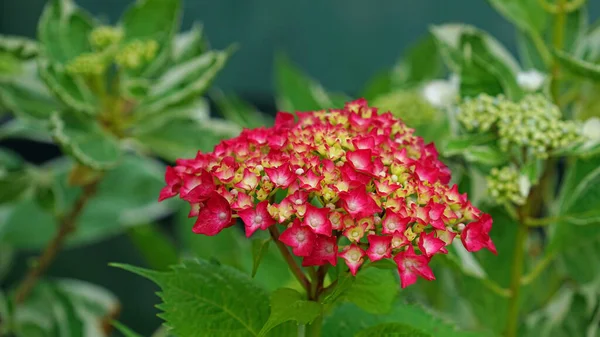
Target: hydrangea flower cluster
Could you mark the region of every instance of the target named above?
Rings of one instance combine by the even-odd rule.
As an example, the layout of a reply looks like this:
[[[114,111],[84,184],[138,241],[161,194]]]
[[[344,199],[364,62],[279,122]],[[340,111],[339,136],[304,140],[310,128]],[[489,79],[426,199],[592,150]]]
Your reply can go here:
[[[482,94],[474,98],[466,99],[459,108],[457,119],[470,131],[475,130],[482,132],[491,131],[497,132],[500,138],[500,145],[505,151],[509,151],[511,147],[526,148],[534,155],[540,158],[546,158],[551,150],[560,149],[567,147],[580,140],[580,127],[576,122],[560,120],[561,114],[559,108],[539,93],[525,96],[521,101],[515,103],[502,96],[493,97],[486,94]]]
[[[361,99],[346,104],[344,108],[310,112],[278,113],[273,128],[245,129],[238,137],[220,142],[211,153],[198,153],[194,159],[181,159],[166,171],[166,185],[161,192],[159,200],[178,196],[191,204],[190,217],[197,217],[192,232],[207,235],[215,235],[225,228],[233,225],[238,217],[243,221],[247,238],[258,230],[269,230],[274,237],[290,247],[293,254],[302,258],[302,266],[336,265],[338,258],[343,259],[354,276],[367,259],[373,262],[383,259],[396,261],[403,288],[415,282],[418,276],[432,281],[435,277],[428,264],[435,254],[448,253],[446,248],[458,234],[468,252],[486,248],[495,253],[496,249],[489,236],[493,219],[472,205],[465,194],[459,194],[456,184],[449,188],[450,172],[438,159],[438,154],[433,144],[424,144],[423,139],[413,135],[413,131],[389,112],[380,114]],[[278,236],[277,223],[286,229]]]
[[[493,168],[490,172],[490,174],[487,178],[487,185],[490,196],[492,196],[496,202],[501,203],[507,202],[521,205],[525,203],[526,198],[521,191],[519,183],[520,176],[516,167],[510,165],[500,168]]]

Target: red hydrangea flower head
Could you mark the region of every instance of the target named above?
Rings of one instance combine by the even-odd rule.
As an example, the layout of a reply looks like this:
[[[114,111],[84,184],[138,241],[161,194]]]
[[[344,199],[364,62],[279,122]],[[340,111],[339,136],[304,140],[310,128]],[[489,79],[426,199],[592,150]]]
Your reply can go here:
[[[493,219],[472,205],[465,194],[459,194],[457,186],[449,186],[450,171],[438,158],[438,153],[433,144],[427,144],[400,120],[388,112],[381,113],[375,108],[369,107],[363,98],[349,103],[342,109],[277,114],[274,126],[270,128],[244,129],[238,137],[223,141],[210,153],[198,153],[194,159],[178,159],[175,166],[167,168],[165,176],[166,185],[160,193],[159,200],[178,196],[191,204],[190,217],[196,217],[193,233],[215,235],[240,219],[249,238],[256,230],[267,230],[272,226],[281,226],[282,232],[278,239],[290,248],[293,254],[302,257],[304,266],[335,265],[340,258],[354,276],[363,265],[383,259],[396,261],[403,288],[417,281],[417,277],[434,280],[429,264],[434,255],[448,253],[447,248],[457,236],[469,252],[485,248],[496,254],[496,249],[489,235]]]

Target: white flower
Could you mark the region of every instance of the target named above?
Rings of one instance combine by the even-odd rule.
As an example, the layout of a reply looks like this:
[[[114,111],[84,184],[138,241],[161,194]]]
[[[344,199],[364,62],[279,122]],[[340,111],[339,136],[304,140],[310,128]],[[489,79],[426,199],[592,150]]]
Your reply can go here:
[[[422,93],[424,98],[432,105],[439,108],[447,107],[448,106],[455,102],[458,96],[459,80],[456,76],[450,78],[450,80],[434,80],[427,83],[424,87]]]
[[[545,74],[541,73],[536,70],[532,69],[527,71],[518,73],[517,76],[517,82],[520,87],[525,91],[534,92],[540,89],[544,82],[546,77]]]
[[[596,117],[591,117],[593,118],[590,118],[584,123],[582,131],[582,135],[586,138],[590,139],[591,140],[600,140],[600,119]]]

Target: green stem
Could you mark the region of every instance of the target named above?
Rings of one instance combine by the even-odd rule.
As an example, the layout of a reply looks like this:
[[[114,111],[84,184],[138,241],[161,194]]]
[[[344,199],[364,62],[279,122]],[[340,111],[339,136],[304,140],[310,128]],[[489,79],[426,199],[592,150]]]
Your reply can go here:
[[[519,323],[520,289],[521,291],[521,279],[523,270],[525,250],[525,245],[528,232],[528,228],[520,222],[517,227],[517,232],[515,240],[515,248],[513,258],[511,273],[510,289],[511,295],[509,302],[508,314],[506,328],[506,337],[516,337]]]
[[[528,285],[537,279],[538,276],[547,268],[554,258],[554,254],[550,253],[549,253],[539,262],[536,265],[530,273],[526,275],[521,279],[521,283],[523,286]]]
[[[278,240],[279,236],[279,232],[276,226],[274,225],[269,227],[269,232],[274,242],[277,246],[290,269],[296,278],[299,282],[304,288],[309,297],[311,293],[311,284],[304,273],[301,268],[296,262],[286,246],[282,242]]]
[[[323,323],[323,315],[319,315],[310,325],[306,326],[305,335],[305,337],[320,337]]]

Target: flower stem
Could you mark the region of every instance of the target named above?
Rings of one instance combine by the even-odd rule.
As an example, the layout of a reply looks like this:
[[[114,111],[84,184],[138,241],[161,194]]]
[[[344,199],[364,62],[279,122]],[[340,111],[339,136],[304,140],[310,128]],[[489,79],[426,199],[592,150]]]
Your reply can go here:
[[[518,328],[519,318],[520,295],[521,285],[521,280],[523,269],[525,249],[525,244],[528,232],[528,228],[523,223],[519,223],[517,227],[517,232],[515,240],[515,246],[512,265],[510,287],[511,296],[509,301],[509,305],[506,328],[506,337],[516,337]]]
[[[60,218],[58,232],[48,244],[34,265],[27,274],[16,290],[15,301],[16,304],[23,303],[28,297],[40,278],[51,265],[69,235],[76,230],[77,221],[89,199],[96,193],[97,187],[99,180],[95,180],[87,185],[83,186],[83,191],[76,200],[72,208],[67,214]]]
[[[305,337],[320,337],[323,323],[323,315],[319,315],[311,324],[306,326],[305,335]]]
[[[293,258],[288,249],[282,242],[278,240],[279,236],[279,232],[276,226],[274,225],[269,227],[269,232],[274,242],[277,246],[290,269],[296,278],[304,288],[309,296],[311,293],[311,285],[301,268],[296,262]]]

